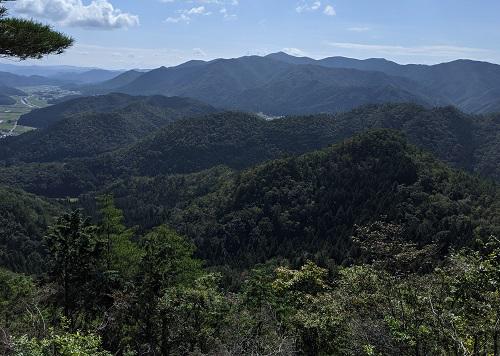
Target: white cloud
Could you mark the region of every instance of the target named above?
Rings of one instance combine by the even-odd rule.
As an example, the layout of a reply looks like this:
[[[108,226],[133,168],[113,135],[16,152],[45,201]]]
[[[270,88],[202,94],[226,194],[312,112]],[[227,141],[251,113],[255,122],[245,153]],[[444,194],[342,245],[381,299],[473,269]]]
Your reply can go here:
[[[293,48],[283,48],[282,51],[288,54],[295,56],[304,57],[308,55],[303,51],[301,49],[295,48],[291,47]]]
[[[219,13],[223,15],[224,19],[229,20],[233,20],[237,19],[237,15],[233,14],[230,14],[226,7],[224,7],[219,10]]]
[[[310,12],[317,11],[321,6],[321,2],[319,1],[312,1],[302,0],[296,7],[295,9],[297,13]]]
[[[165,22],[170,23],[176,23],[183,22],[189,24],[194,16],[198,16],[203,15],[208,16],[212,14],[212,13],[205,8],[205,6],[201,6],[197,7],[194,7],[190,9],[178,10],[177,12],[179,15],[175,17],[168,17],[165,21]]]
[[[333,6],[331,5],[327,5],[324,9],[323,13],[328,16],[335,16],[336,14],[336,12]]]
[[[190,17],[184,14],[180,14],[179,16],[175,17],[168,17],[165,21],[165,22],[170,23],[179,23],[181,22],[190,23],[191,19]]]
[[[205,51],[203,49],[199,48],[193,48],[193,52],[194,56],[199,57],[207,57],[207,55]]]
[[[191,15],[195,15],[202,14],[206,13],[206,10],[204,6],[200,6],[198,7],[192,8],[188,10],[187,10],[186,14]]]
[[[326,42],[327,45],[337,48],[349,50],[353,50],[359,52],[367,52],[373,55],[408,56],[437,57],[443,58],[448,57],[454,58],[465,57],[473,55],[486,54],[492,51],[486,49],[466,47],[446,45],[409,46],[382,45],[339,42]]]
[[[355,32],[367,32],[371,30],[371,28],[369,27],[351,27],[347,28],[348,31]]]
[[[87,6],[80,0],[16,0],[15,12],[35,17],[44,18],[55,22],[65,26],[108,29],[125,28],[139,25],[139,17],[122,11],[116,8],[107,0],[92,0]]]

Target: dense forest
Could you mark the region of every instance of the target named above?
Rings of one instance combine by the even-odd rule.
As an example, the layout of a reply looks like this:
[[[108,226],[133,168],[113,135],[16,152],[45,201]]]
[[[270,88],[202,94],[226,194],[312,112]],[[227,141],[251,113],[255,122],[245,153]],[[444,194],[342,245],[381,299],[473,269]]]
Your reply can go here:
[[[0,141],[0,356],[293,356],[428,356],[500,356],[500,113],[500,65],[463,59],[435,65],[402,65],[383,59],[358,60],[341,57],[318,59],[280,54],[188,62],[174,67],[131,71],[55,66],[1,66],[15,72],[0,72],[0,105],[46,106],[21,116],[5,107],[10,127]],[[74,44],[74,39],[53,29],[52,25],[111,28],[139,24],[139,16],[117,9],[108,1],[31,2],[52,23],[47,25],[28,18],[35,13],[16,6],[14,14],[23,14],[22,18],[11,17],[5,0],[0,0],[0,57],[19,60],[40,59],[50,54],[61,54]],[[339,49],[401,52],[431,57],[459,53],[481,56],[494,52],[459,45],[410,47],[325,42]],[[218,10],[211,18],[237,19],[238,1],[203,0],[203,6],[177,11],[163,22],[187,24]],[[140,52],[164,61],[171,55],[182,59],[182,50],[118,49],[130,53],[126,57],[95,45],[83,45],[87,61],[99,51],[126,66],[131,59],[149,62]],[[300,2],[295,9],[296,16],[337,16],[332,4]],[[373,29],[354,27],[346,30],[359,33]],[[287,22],[278,20],[279,27],[288,31]],[[201,57],[209,56],[200,48],[193,49]],[[258,26],[269,32],[263,20]],[[141,47],[149,44],[141,35]],[[78,59],[80,49],[69,56]]]
[[[129,180],[136,177],[194,173],[222,165],[238,170],[272,159],[304,153],[337,143],[365,130],[376,128],[387,128],[401,131],[411,143],[455,167],[498,181],[500,177],[499,134],[500,116],[493,114],[481,116],[467,115],[451,107],[428,109],[412,104],[369,105],[343,114],[291,117],[269,120],[250,114],[229,112],[210,114],[200,117],[182,119],[183,115],[198,114],[215,109],[180,99],[181,107],[173,107],[171,100],[167,111],[156,115],[150,105],[106,113],[68,117],[44,129],[9,139],[0,149],[0,183],[20,188],[33,193],[56,198],[74,197],[93,191],[99,191],[118,180]],[[95,96],[98,107],[103,98]]]
[[[117,181],[99,195],[89,192],[78,201],[48,201],[6,187],[2,196],[2,211],[11,213],[1,217],[13,226],[3,236],[19,236],[12,241],[7,239],[0,277],[2,307],[3,352],[22,355],[69,354],[79,348],[81,355],[153,355],[218,354],[236,355],[259,354],[349,355],[494,354],[498,352],[500,302],[497,289],[500,249],[500,201],[496,184],[451,168],[412,145],[395,130],[373,130],[319,151],[270,161],[239,171],[221,166],[197,173],[143,177]],[[86,209],[64,213],[77,205]]]
[[[42,123],[38,130],[4,141],[0,153],[0,354],[17,355],[97,355],[500,355],[500,264],[499,115],[469,115],[450,107],[429,109],[415,104],[368,105],[345,113],[266,119],[257,115],[222,111],[186,98],[131,97],[113,94],[88,98],[78,98],[30,114]],[[138,100],[128,107],[127,100]]]

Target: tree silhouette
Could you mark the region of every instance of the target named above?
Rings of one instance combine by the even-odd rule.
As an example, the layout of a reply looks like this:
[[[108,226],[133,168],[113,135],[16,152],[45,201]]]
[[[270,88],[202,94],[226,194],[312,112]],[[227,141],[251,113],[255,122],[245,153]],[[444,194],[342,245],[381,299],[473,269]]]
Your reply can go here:
[[[42,24],[31,20],[7,17],[7,8],[2,4],[8,1],[16,1],[14,0],[0,0],[0,57],[13,57],[23,60],[31,58],[39,59],[46,55],[53,54],[60,54],[73,44],[74,40],[62,33],[53,30],[51,26]]]

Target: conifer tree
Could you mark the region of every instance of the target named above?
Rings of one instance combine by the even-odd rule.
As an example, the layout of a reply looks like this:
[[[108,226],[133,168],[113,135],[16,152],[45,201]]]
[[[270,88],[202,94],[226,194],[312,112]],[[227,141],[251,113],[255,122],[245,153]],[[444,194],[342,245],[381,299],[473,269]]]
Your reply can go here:
[[[50,26],[31,20],[17,18],[7,17],[7,9],[4,3],[16,0],[0,0],[0,57],[17,58],[23,60],[31,58],[38,59],[50,54],[60,54],[72,45],[74,40],[60,32],[53,30]]]

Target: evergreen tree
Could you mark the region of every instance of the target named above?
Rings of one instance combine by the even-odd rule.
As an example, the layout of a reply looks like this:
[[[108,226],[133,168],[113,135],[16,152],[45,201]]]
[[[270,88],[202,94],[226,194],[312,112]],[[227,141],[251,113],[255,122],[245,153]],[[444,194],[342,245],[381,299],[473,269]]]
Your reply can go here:
[[[161,316],[158,312],[158,307],[166,292],[175,287],[179,288],[193,286],[196,279],[202,275],[201,261],[193,259],[194,245],[170,229],[161,225],[146,236],[144,246],[144,254],[141,263],[140,277],[141,281],[138,308],[138,317],[141,321],[142,336],[148,347],[157,350],[166,344],[162,341],[165,335],[162,331],[167,329],[161,327]]]
[[[103,242],[97,237],[96,227],[90,224],[89,219],[83,216],[78,209],[71,213],[61,216],[50,229],[45,239],[49,251],[50,267],[50,275],[51,279],[59,290],[56,296],[56,304],[62,306],[64,315],[70,322],[70,327],[75,327],[80,313],[85,314],[82,318],[87,319],[96,306],[95,300],[100,293],[102,278],[99,268],[99,261],[104,249]]]
[[[100,207],[101,220],[98,227],[99,234],[105,245],[104,262],[104,268],[109,271],[117,271],[122,278],[129,279],[133,277],[138,271],[138,267],[142,252],[140,248],[131,240],[134,234],[133,229],[127,229],[124,224],[124,219],[122,211],[115,206],[113,196],[109,195],[105,195],[98,198],[98,202]]]
[[[48,54],[60,54],[74,43],[73,39],[59,32],[55,31],[49,26],[30,20],[6,17],[7,13],[7,8],[2,3],[16,0],[0,0],[0,57],[14,57],[22,60],[30,58],[39,59]]]

